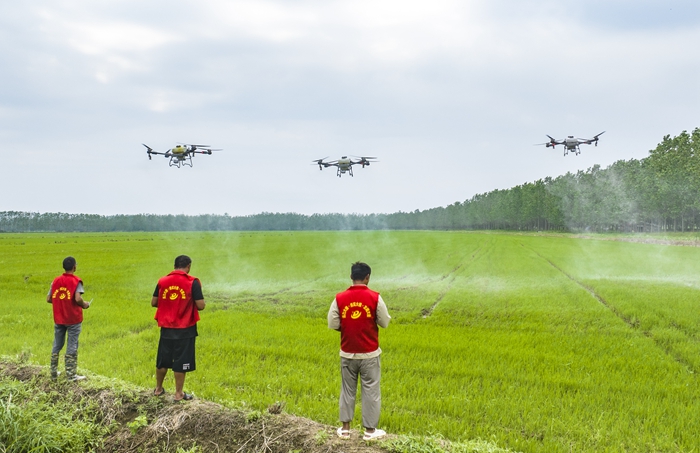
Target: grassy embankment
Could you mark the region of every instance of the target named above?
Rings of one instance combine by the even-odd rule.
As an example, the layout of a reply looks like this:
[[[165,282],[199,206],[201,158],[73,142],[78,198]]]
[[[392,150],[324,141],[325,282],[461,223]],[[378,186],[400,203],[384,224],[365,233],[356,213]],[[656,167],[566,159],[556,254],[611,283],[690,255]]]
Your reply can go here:
[[[287,411],[329,424],[337,422],[338,371],[338,334],[325,329],[325,315],[334,294],[348,284],[349,263],[361,258],[373,266],[372,287],[381,291],[394,318],[390,327],[381,333],[383,354],[383,426],[393,433],[438,434],[454,440],[488,439],[505,448],[527,452],[686,451],[698,448],[700,398],[696,371],[700,369],[700,314],[693,305],[700,282],[700,248],[557,237],[459,232],[313,232],[304,233],[216,233],[0,235],[0,286],[8,306],[0,317],[1,354],[31,354],[37,363],[47,364],[52,334],[50,307],[43,300],[64,255],[74,255],[89,298],[95,297],[94,307],[87,312],[81,339],[80,367],[149,387],[152,383],[157,332],[149,303],[156,279],[168,271],[175,255],[186,252],[194,259],[192,273],[202,279],[208,305],[199,328],[197,372],[188,377],[186,387],[200,396],[232,407],[261,410],[276,401],[286,401]]]

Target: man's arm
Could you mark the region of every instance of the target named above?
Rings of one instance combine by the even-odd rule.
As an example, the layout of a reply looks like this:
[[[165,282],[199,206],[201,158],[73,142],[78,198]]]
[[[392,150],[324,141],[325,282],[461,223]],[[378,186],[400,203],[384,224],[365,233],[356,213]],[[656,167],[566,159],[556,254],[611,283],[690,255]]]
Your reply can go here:
[[[331,305],[327,316],[328,328],[335,330],[340,331],[340,315],[336,299],[334,299]]]
[[[206,305],[203,294],[202,289],[201,283],[198,279],[194,279],[191,290],[195,305],[198,311],[204,310]]]
[[[151,305],[152,307],[156,307],[158,306],[158,302],[159,288],[157,284],[154,291],[154,292],[152,296]]]
[[[75,292],[75,303],[80,306],[84,309],[86,309],[90,307],[90,303],[85,301],[82,297],[83,293],[79,292]]]
[[[377,323],[380,327],[384,328],[388,327],[391,317],[388,312],[386,305],[380,295],[379,297],[376,312],[376,319]]]
[[[82,281],[79,281],[78,286],[77,286],[75,291],[74,298],[75,303],[84,309],[86,309],[90,307],[90,303],[89,302],[85,302],[82,296],[84,293],[84,289]]]

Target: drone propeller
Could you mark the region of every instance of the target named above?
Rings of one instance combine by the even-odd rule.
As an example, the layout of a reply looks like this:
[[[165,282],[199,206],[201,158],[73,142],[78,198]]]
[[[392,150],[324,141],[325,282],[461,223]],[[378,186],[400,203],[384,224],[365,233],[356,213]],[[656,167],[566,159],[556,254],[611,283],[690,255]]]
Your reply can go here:
[[[210,145],[190,144],[189,143],[177,142],[177,144],[189,146],[200,148],[206,148],[210,147]]]
[[[142,143],[143,146],[146,147],[149,160],[152,160],[152,158],[151,154],[153,150],[148,146],[147,145]]]
[[[330,156],[326,156],[326,157],[320,159],[314,160],[312,160],[312,165],[318,165],[319,169],[320,170],[338,161],[333,161],[325,162],[323,161],[329,157]]]
[[[599,141],[599,136],[605,133],[605,131],[602,132],[594,136],[595,145],[597,148],[598,139]]]
[[[377,157],[363,156],[357,156],[353,155],[353,157],[359,158],[365,160],[373,160],[377,159]]]
[[[554,147],[558,144],[556,139],[551,136],[547,134],[544,134],[551,140],[548,142],[536,144],[533,146],[540,146],[545,145],[543,146],[549,147],[556,148]]]
[[[364,156],[352,156],[359,159],[359,161],[355,162],[351,162],[354,164],[358,164],[362,166],[362,168],[363,168],[370,165],[370,163],[374,162],[378,162],[376,157]]]
[[[371,162],[378,162],[377,158],[376,157],[364,156],[352,156],[360,159],[357,163],[362,165],[362,167],[370,165]]]

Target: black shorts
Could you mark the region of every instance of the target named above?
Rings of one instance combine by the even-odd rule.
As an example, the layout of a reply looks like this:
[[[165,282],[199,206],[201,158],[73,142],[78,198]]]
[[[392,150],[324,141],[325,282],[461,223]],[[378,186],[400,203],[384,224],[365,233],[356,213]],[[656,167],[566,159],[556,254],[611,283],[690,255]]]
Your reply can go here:
[[[196,337],[184,339],[166,339],[160,338],[159,343],[157,356],[156,367],[160,369],[164,368],[171,369],[175,372],[188,372],[196,370],[195,359],[195,343]]]

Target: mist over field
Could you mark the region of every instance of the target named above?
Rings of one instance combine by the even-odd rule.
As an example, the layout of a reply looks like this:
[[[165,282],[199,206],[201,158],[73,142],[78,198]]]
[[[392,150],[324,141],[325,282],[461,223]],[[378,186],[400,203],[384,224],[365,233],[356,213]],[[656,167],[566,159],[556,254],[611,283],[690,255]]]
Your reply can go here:
[[[372,265],[371,288],[380,291],[393,318],[389,328],[381,331],[383,409],[380,424],[392,434],[430,432],[459,443],[484,438],[500,448],[521,452],[691,451],[697,447],[698,375],[700,368],[700,316],[694,303],[700,283],[700,247],[628,242],[629,237],[600,235],[582,239],[575,235],[484,232],[425,232],[359,231],[355,232],[232,232],[20,234],[0,234],[0,285],[12,303],[0,319],[1,354],[22,354],[38,364],[48,364],[52,331],[50,308],[43,299],[64,255],[73,254],[94,306],[85,313],[79,364],[81,371],[119,378],[149,389],[153,384],[153,362],[158,333],[149,302],[156,280],[170,270],[175,256],[184,252],[193,258],[192,274],[201,279],[207,304],[199,325],[198,370],[187,379],[187,391],[229,407],[260,411],[276,401],[284,401],[288,412],[332,425],[337,423],[339,337],[326,327],[326,313],[335,294],[350,285],[349,264],[360,259]]]

